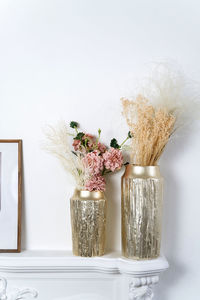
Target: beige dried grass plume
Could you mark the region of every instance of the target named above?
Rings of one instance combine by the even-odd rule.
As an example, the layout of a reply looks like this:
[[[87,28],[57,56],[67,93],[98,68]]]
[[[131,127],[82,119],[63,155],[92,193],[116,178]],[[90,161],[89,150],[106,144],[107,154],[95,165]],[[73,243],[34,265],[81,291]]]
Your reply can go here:
[[[131,158],[131,163],[144,166],[156,165],[168,141],[179,128],[188,124],[189,122],[199,118],[200,114],[200,104],[195,90],[191,91],[191,87],[185,79],[183,74],[167,64],[158,64],[153,70],[151,74],[144,82],[137,95],[132,98],[122,98],[123,114],[125,118],[133,137],[132,139],[130,152]]]
[[[139,165],[145,166],[152,165],[156,165],[158,160],[162,153],[164,148],[168,141],[173,129],[175,122],[175,117],[167,112],[166,110],[162,109],[155,110],[153,106],[149,104],[147,100],[141,96],[138,96],[135,101],[126,99],[122,99],[123,110],[123,114],[125,117],[128,125],[133,137],[131,141],[131,155],[132,163]],[[136,115],[138,118],[134,121]]]

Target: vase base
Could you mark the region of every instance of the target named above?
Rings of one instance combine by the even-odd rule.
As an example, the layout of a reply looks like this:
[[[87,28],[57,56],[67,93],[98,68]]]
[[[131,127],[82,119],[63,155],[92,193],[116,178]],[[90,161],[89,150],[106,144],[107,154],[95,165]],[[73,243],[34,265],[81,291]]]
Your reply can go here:
[[[122,255],[123,257],[133,260],[141,261],[142,260],[152,260],[157,259],[160,255],[159,254],[155,256],[149,257],[143,257],[131,256],[123,254]]]
[[[89,255],[79,254],[73,252],[73,255],[79,257],[100,257],[105,255],[105,253],[97,254],[93,255]]]

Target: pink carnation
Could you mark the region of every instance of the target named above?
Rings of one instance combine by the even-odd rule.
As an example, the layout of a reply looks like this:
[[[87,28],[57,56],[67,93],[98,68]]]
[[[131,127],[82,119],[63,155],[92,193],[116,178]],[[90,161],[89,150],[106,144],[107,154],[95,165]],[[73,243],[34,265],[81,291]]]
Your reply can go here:
[[[88,142],[87,140],[87,147],[90,149],[88,150],[93,150],[95,144],[94,140],[94,136],[93,136],[90,134],[85,134],[82,139],[84,142],[87,138]],[[81,145],[81,141],[79,140],[74,139],[72,146],[73,146],[75,151],[79,151],[84,152],[87,150],[84,148],[85,147]]]
[[[102,153],[104,153],[106,150],[107,149],[105,145],[99,142],[98,143],[98,150]]]
[[[86,139],[88,140],[87,145],[87,147],[90,149],[88,150],[93,150],[93,149],[95,145],[95,137],[92,135],[87,133],[87,134],[84,135],[83,140],[87,140]]]
[[[84,165],[89,171],[92,175],[96,175],[100,173],[103,169],[103,160],[102,156],[99,155],[99,151],[95,150],[95,151],[88,153],[83,159],[83,163]]]
[[[87,139],[93,140],[94,138],[94,136],[88,133],[87,132],[84,136],[84,138],[89,138]]]
[[[123,163],[123,157],[121,151],[119,149],[111,148],[103,154],[104,164],[106,168],[107,169],[112,171],[113,172],[121,168]]]
[[[103,176],[99,175],[96,175],[91,178],[91,179],[86,182],[85,186],[86,190],[91,191],[105,191],[106,181],[105,183],[105,179]]]
[[[81,150],[80,149],[81,144],[80,140],[77,140],[75,139],[72,145],[73,146],[75,151]]]

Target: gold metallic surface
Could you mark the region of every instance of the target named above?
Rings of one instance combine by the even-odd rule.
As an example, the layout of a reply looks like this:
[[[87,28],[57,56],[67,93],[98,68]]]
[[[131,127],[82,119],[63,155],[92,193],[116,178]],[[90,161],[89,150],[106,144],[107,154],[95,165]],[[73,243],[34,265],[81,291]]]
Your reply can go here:
[[[105,234],[106,212],[106,200],[103,192],[98,191],[94,192],[75,190],[74,194],[70,200],[71,218],[72,234],[73,250],[73,254],[77,256],[82,256],[86,257],[99,256],[103,255],[105,251]]]
[[[157,166],[149,166],[143,167],[129,164],[126,169],[121,181],[121,205],[122,213],[121,211],[122,219],[122,253],[124,257],[140,260],[157,258],[160,254],[162,210],[163,186],[163,179],[160,174],[159,167]]]

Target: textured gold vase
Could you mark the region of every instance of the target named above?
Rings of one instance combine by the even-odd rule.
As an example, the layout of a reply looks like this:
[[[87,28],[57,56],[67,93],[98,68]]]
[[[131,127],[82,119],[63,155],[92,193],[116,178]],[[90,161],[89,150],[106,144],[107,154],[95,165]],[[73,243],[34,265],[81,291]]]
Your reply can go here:
[[[160,174],[159,166],[149,166],[143,167],[129,164],[127,166],[121,182],[121,202],[122,228],[122,253],[125,257],[138,260],[157,258],[160,254],[162,210],[163,186],[163,179]]]
[[[104,254],[105,250],[105,235],[106,213],[106,199],[103,192],[97,191],[91,192],[83,190],[75,190],[74,194],[70,200],[71,218],[72,233],[73,253],[74,255],[88,257],[96,256],[100,256]]]

